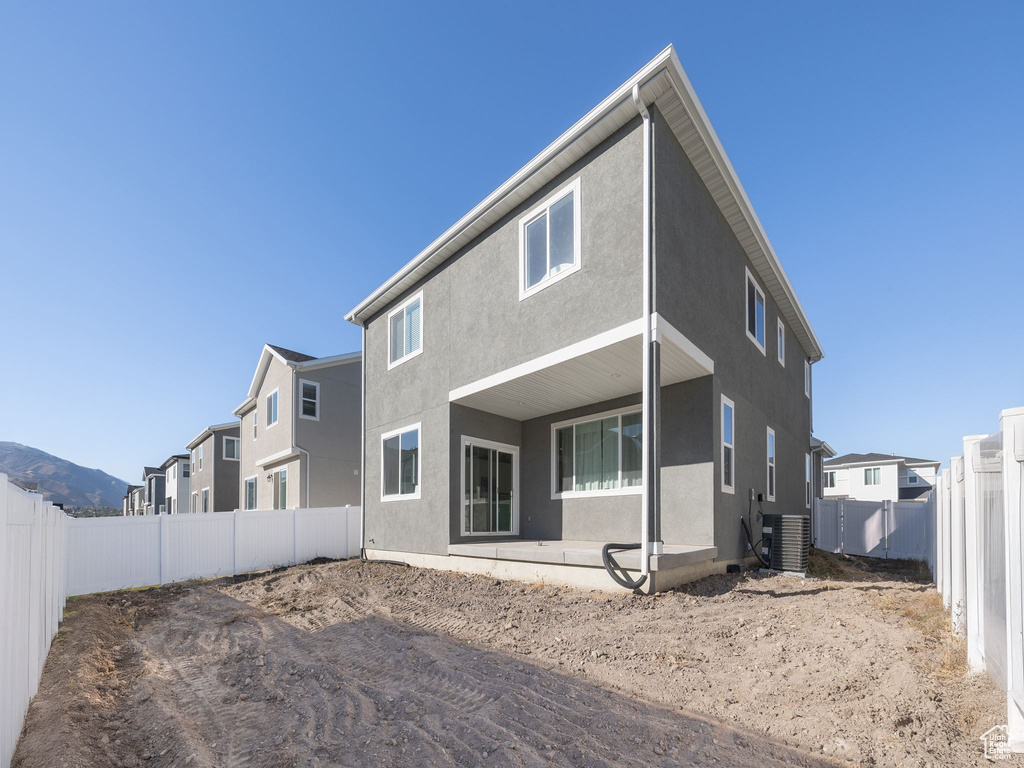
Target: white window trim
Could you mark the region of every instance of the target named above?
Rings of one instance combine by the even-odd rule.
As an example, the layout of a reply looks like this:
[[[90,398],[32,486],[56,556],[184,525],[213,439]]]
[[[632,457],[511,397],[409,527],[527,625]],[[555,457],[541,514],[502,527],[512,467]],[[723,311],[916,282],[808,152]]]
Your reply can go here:
[[[270,413],[268,412],[266,421],[268,422],[265,427],[265,430],[269,430],[275,426],[280,422],[280,404],[279,387],[268,393],[263,397],[265,403],[267,399],[277,395],[277,419],[272,423],[269,422]]]
[[[775,431],[771,427],[767,427],[766,440],[766,500],[773,503],[776,499],[778,480],[777,444]],[[773,468],[775,473],[774,484],[776,493],[771,493],[772,485],[770,481],[771,475]],[[774,443],[774,456],[769,448]],[[735,412],[734,414],[734,434],[735,432]]]
[[[380,485],[382,502],[417,500],[421,498],[423,479],[423,434],[420,421],[382,434],[380,438]],[[384,484],[385,480],[384,463],[384,443],[388,439],[414,430],[418,432],[418,455],[417,478],[417,487],[415,492],[411,494],[400,494],[385,495]]]
[[[258,407],[253,409],[252,439],[255,440],[257,439],[258,415]]]
[[[915,485],[919,483],[919,476],[915,474],[908,472],[907,477],[907,485]]]
[[[734,402],[723,394],[721,396],[720,419],[720,440],[721,488],[723,492],[732,494],[735,493],[736,473],[736,451],[735,447],[736,431],[736,415]],[[728,444],[732,452],[732,485],[727,485],[725,479],[725,464],[724,457],[727,444],[724,435],[724,411],[727,404],[732,410],[733,417],[732,430],[732,442]]]
[[[811,384],[811,367],[809,362],[805,358],[804,363],[804,391],[805,395],[808,399],[810,398]]]
[[[203,452],[203,446],[202,444],[197,447],[198,455],[198,470],[201,471],[203,470],[204,461]]]
[[[299,418],[318,422],[320,419],[320,383],[312,380],[298,379],[298,414]],[[315,398],[316,412],[316,416],[308,416],[303,414],[303,408],[305,399],[303,396],[303,386],[307,384],[315,387],[316,394]]]
[[[810,509],[813,495],[812,482],[812,467],[813,463],[811,454],[807,453],[805,455],[805,508]]]
[[[780,365],[785,366],[785,349],[786,345],[785,326],[782,319],[778,317],[777,324],[777,359]]]
[[[822,475],[822,484],[823,490],[835,488],[835,480],[836,470],[823,470]],[[831,481],[831,485],[828,484],[829,480],[829,475],[832,475]]]
[[[254,475],[243,479],[243,511],[251,511],[258,508],[258,475]],[[254,501],[255,506],[249,508],[248,505],[247,484],[252,481],[256,490]]]
[[[625,407],[593,414],[589,414],[551,424],[550,450],[551,458],[551,500],[557,500],[562,499],[638,495],[642,494],[642,485],[621,488],[622,476],[621,432],[619,437],[620,445],[618,456],[618,481],[621,487],[614,489],[605,489],[589,491],[559,491],[557,473],[557,431],[562,428],[576,425],[614,416],[620,416],[633,413],[640,413],[641,405],[633,405]],[[575,486],[575,450],[573,460],[573,477]]]
[[[388,363],[388,371],[405,362],[418,356],[423,352],[424,344],[424,331],[425,309],[423,299],[423,291],[422,290],[408,298],[401,304],[387,314],[387,341],[386,352]],[[420,303],[420,343],[418,349],[406,354],[392,362],[390,357],[391,351],[391,320],[393,316],[403,311],[418,299]]]
[[[460,511],[462,535],[475,537],[482,536],[507,536],[519,534],[519,447],[463,435],[461,441],[460,466]],[[514,463],[512,499],[513,503],[511,532],[470,532],[466,526],[465,503],[466,479],[465,474],[465,456],[466,448],[469,444],[512,454]]]
[[[210,500],[210,493],[209,495],[210,487],[202,488],[202,492],[200,498],[200,504],[199,509],[200,513],[206,514],[209,512],[203,512],[202,506],[204,497],[207,503],[206,505],[208,508],[212,507],[212,503]]]
[[[285,510],[290,508],[287,506],[289,489],[288,486],[289,480],[288,467],[282,467],[272,472],[275,478],[273,482],[272,495],[273,495],[271,509]],[[277,506],[281,503],[279,498],[280,488],[280,477],[283,472],[285,479],[285,498],[283,506]]]
[[[765,321],[767,327],[767,305],[765,293],[753,275],[748,267],[745,267],[744,294],[745,325],[744,326],[746,335],[766,357],[766,346],[759,341],[749,330],[749,304],[747,300],[747,287],[748,281],[752,283],[757,293],[761,299]],[[755,319],[755,331],[756,329],[756,317]],[[767,332],[765,326],[765,335]]]
[[[521,301],[580,270],[582,266],[581,253],[581,179],[578,177],[560,189],[519,219],[519,300]],[[546,277],[530,288],[526,288],[526,226],[571,192],[573,193],[574,241],[573,264],[553,276]],[[548,230],[550,234],[550,221]]]
[[[875,466],[873,467],[864,467],[865,476],[864,487],[877,487],[882,485],[881,468],[880,466]],[[868,483],[866,479],[868,471],[872,473],[872,482]],[[878,476],[878,482],[873,482],[874,478],[874,474],[877,470]]]
[[[240,461],[241,442],[240,438],[227,435],[223,437],[223,459],[230,461]],[[227,455],[227,447],[228,441],[235,441],[236,445],[236,457],[232,458]]]

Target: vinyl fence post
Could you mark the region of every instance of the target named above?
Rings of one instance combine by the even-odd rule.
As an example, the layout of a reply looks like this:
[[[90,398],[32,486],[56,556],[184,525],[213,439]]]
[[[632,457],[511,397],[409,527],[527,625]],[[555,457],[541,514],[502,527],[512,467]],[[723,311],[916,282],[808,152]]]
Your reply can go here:
[[[292,565],[298,565],[297,548],[297,538],[298,530],[297,532],[298,509],[293,507],[292,514],[292,541],[293,545],[292,550]]]
[[[885,559],[888,559],[888,539],[890,520],[890,513],[892,502],[891,500],[885,500],[883,507],[883,540],[885,555]]]
[[[845,554],[845,503],[844,499],[840,498],[837,503],[839,539],[839,550],[841,554]]]
[[[232,575],[237,577],[238,573],[239,557],[239,540],[240,536],[239,525],[239,510],[235,509],[233,512],[232,539]]]
[[[170,547],[168,525],[168,517],[166,513],[158,515],[159,523],[158,528],[159,532],[160,554],[160,568],[159,577],[161,586],[168,583],[170,571]]]
[[[344,529],[345,533],[344,544],[344,554],[343,559],[346,559],[350,557],[350,530],[351,508],[351,504],[346,504],[345,511],[345,524]]]

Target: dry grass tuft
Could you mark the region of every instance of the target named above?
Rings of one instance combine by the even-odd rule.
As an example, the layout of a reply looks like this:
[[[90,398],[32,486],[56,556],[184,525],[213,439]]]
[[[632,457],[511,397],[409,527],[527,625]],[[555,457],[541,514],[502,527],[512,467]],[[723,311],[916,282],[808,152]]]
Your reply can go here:
[[[950,616],[943,606],[941,595],[937,591],[928,590],[922,592],[904,593],[884,596],[880,600],[880,606],[884,610],[899,614],[915,629],[928,639],[940,645],[941,653],[934,669],[928,671],[937,679],[948,680],[962,677],[967,673],[966,641],[952,632],[950,626]]]

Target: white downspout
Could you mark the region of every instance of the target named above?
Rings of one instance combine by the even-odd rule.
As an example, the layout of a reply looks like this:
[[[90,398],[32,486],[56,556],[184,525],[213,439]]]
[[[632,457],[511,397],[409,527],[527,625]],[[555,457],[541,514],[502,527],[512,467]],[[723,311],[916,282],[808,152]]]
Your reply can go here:
[[[640,96],[639,85],[635,84],[632,91],[633,101],[643,119],[643,261],[642,269],[643,289],[643,345],[642,364],[643,378],[642,401],[642,492],[641,573],[648,578],[651,551],[650,520],[651,438],[652,407],[650,390],[651,378],[651,319],[652,307],[651,284],[650,195],[651,131],[650,115]]]
[[[360,444],[360,557],[365,559],[365,540],[364,536],[365,524],[365,422],[366,396],[366,334],[365,323],[360,323],[361,333],[361,350],[362,354],[360,362],[361,370],[361,419]]]

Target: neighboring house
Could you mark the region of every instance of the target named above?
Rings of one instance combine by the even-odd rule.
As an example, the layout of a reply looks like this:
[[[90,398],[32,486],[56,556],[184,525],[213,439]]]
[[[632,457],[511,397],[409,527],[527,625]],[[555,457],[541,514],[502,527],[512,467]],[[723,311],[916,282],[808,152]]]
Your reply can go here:
[[[812,467],[812,474],[814,486],[813,493],[814,497],[819,499],[824,498],[824,462],[836,455],[836,451],[826,442],[812,436],[811,441]]]
[[[143,486],[132,485],[128,485],[126,489],[126,493],[123,498],[123,516],[133,516],[144,513],[136,507],[138,492],[143,490]]]
[[[267,344],[263,349],[245,401],[234,412],[241,424],[241,469],[239,491],[240,509],[277,509],[358,505],[360,498],[360,448],[361,352],[318,358]]]
[[[146,489],[144,485],[139,486],[132,486],[130,505],[130,514],[136,516],[146,515],[146,508],[145,497]]]
[[[852,453],[839,456],[824,463],[824,498],[846,498],[869,501],[898,500],[925,500],[934,485],[941,462],[879,453],[858,454]]]
[[[741,522],[761,492],[765,512],[809,514],[811,502],[811,366],[824,352],[675,54],[670,46],[345,316],[363,329],[365,378],[364,548],[368,557],[404,560],[412,564],[600,586],[611,584],[601,565],[602,542],[641,542],[644,549],[618,557],[628,568],[651,572],[645,589],[664,589],[747,559],[751,555]],[[760,539],[760,523],[751,515],[753,540]]]
[[[144,467],[143,479],[144,499],[144,506],[142,514],[149,515],[164,513],[166,508],[165,479],[162,469],[154,467]]]
[[[191,513],[204,513],[230,511],[240,508],[238,494],[240,455],[239,422],[232,422],[207,427],[185,446],[190,452],[189,501],[187,511]]]
[[[169,514],[185,513],[189,511],[190,467],[190,459],[189,454],[182,454],[169,457],[163,464],[161,468],[164,472],[165,480],[165,508]]]

